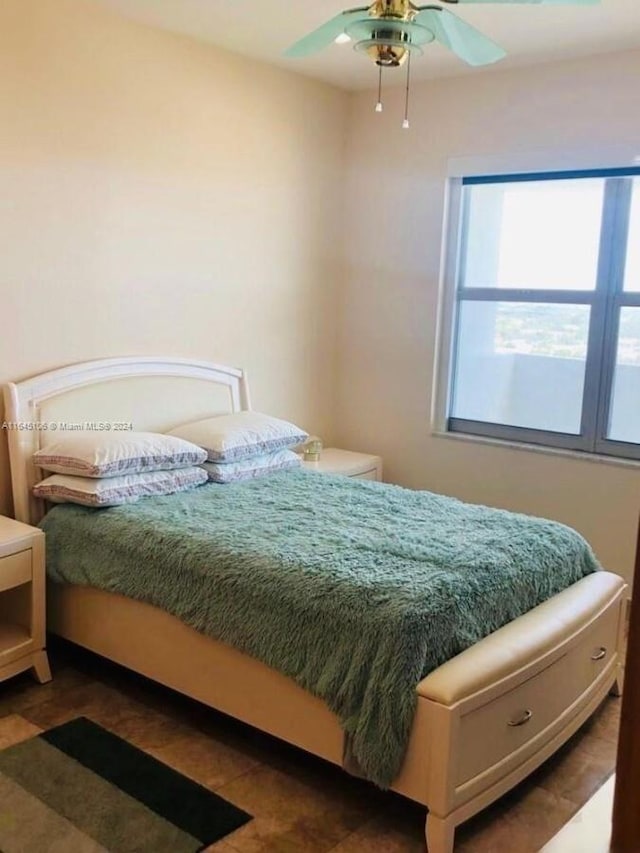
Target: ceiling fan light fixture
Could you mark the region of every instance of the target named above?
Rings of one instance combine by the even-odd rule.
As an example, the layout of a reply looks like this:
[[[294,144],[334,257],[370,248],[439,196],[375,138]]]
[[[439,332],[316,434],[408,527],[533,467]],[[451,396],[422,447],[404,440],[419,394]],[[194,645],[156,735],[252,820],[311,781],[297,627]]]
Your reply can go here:
[[[435,35],[427,26],[409,21],[404,21],[385,19],[368,18],[351,23],[345,27],[345,33],[355,41],[379,38],[394,39],[415,45],[423,45],[434,41]]]
[[[419,46],[415,45],[399,43],[395,40],[377,39],[369,39],[357,43],[354,49],[366,53],[378,66],[392,68],[401,66],[406,60],[410,52],[415,52],[421,55],[423,52]]]
[[[410,51],[422,54],[421,45],[434,41],[435,37],[431,31],[425,27],[408,21],[397,21],[371,19],[364,21],[358,21],[347,28],[346,32],[355,42],[354,49],[365,53],[378,65],[385,67],[397,67],[404,63]]]
[[[360,42],[355,46],[356,50],[364,52],[380,67],[390,68],[391,67],[397,67],[403,62],[406,57],[406,51],[402,48],[396,48],[392,46],[382,45],[375,41],[371,40]]]

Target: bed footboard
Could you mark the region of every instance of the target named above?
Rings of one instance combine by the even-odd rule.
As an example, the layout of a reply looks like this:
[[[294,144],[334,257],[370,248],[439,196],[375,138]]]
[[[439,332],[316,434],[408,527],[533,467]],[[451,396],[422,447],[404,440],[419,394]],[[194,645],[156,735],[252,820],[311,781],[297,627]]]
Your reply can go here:
[[[511,789],[561,746],[597,708],[606,695],[620,684],[621,648],[624,631],[625,584],[618,576],[604,572],[589,576],[445,664],[421,682],[418,691],[429,720],[431,746],[427,798],[429,812],[426,831],[429,853],[452,853],[455,827]]]
[[[391,789],[428,807],[427,832],[430,853],[452,853],[456,826],[514,787],[565,742],[597,707],[619,678],[626,586],[620,577],[602,571],[584,579],[490,636],[434,671],[418,685],[418,703],[405,762]],[[323,702],[264,664],[199,633],[157,608],[119,595],[85,587],[50,584],[49,625],[54,632],[97,653],[338,765],[342,760],[342,733],[338,721]]]

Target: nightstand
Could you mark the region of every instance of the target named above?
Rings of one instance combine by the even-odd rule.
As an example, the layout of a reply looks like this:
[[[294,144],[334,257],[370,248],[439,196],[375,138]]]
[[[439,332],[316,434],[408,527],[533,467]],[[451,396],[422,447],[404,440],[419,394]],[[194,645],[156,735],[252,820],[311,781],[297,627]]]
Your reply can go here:
[[[34,527],[0,516],[0,681],[28,669],[33,669],[36,678],[41,684],[50,681],[51,677],[45,646],[45,572],[44,533]]]
[[[382,459],[378,456],[343,450],[335,448],[324,448],[321,453],[319,460],[314,462],[308,461],[303,461],[303,465],[306,470],[314,471],[319,473],[344,475],[356,479],[382,481]]]

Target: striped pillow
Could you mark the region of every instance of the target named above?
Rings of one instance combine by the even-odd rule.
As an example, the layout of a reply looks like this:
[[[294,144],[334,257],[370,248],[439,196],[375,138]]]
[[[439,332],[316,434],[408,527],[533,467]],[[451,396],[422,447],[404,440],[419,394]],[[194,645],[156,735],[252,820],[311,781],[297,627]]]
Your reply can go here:
[[[33,489],[33,495],[54,503],[73,503],[91,507],[107,507],[136,502],[139,498],[161,495],[166,495],[188,490],[207,482],[207,473],[201,467],[191,467],[178,470],[150,472],[98,479],[55,474],[39,482]]]
[[[176,437],[158,433],[142,432],[94,432],[88,431],[62,437],[38,451],[33,456],[34,464],[48,471],[61,474],[93,478],[115,477],[128,474],[184,468],[202,463],[206,458],[206,453],[196,445]]]
[[[269,454],[229,463],[206,462],[201,466],[207,473],[210,481],[222,484],[257,478],[277,471],[299,467],[302,463],[299,455],[288,449],[284,449]]]
[[[264,455],[282,449],[290,448],[305,441],[309,437],[306,432],[290,422],[256,412],[245,411],[184,424],[170,431],[170,435],[182,438],[197,445],[206,451],[210,462],[227,463]]]

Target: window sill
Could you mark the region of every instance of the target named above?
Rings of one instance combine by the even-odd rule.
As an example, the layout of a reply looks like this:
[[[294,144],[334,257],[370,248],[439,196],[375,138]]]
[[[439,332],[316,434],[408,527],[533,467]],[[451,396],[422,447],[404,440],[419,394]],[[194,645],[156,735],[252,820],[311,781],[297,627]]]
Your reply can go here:
[[[458,432],[450,432],[433,428],[431,433],[433,438],[475,443],[498,447],[522,452],[535,453],[560,457],[601,465],[609,465],[626,468],[640,470],[640,460],[584,452],[551,447],[547,446],[507,440]]]

